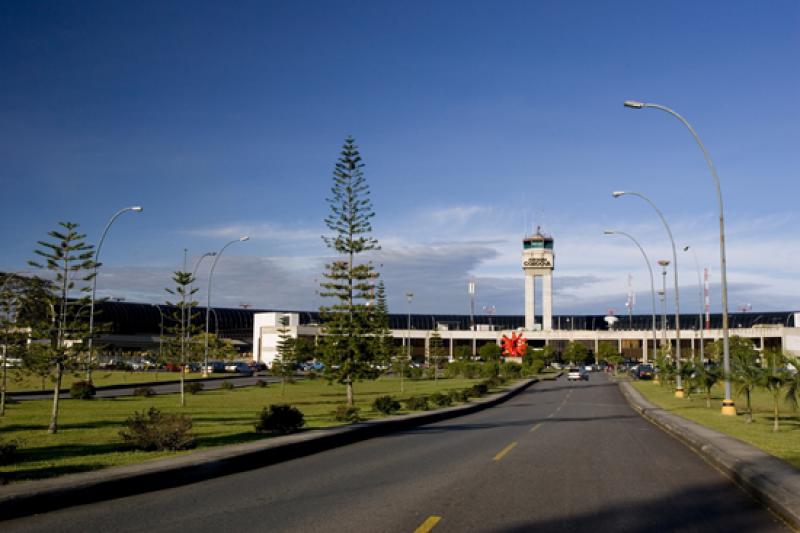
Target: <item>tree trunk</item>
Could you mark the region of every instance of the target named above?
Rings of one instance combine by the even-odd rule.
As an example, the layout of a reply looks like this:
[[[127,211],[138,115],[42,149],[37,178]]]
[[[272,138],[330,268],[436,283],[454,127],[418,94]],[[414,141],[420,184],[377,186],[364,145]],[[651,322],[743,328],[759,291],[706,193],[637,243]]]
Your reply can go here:
[[[354,399],[352,379],[348,378],[347,382],[346,382],[347,404],[351,408],[354,404]]]
[[[179,370],[180,370],[180,405],[181,407],[185,407],[186,403],[185,402],[184,379],[184,374],[182,366]]]
[[[773,431],[776,431],[775,432],[779,431],[779,408],[777,399],[775,399],[773,403],[774,403],[774,416]]]
[[[58,427],[58,417],[59,403],[60,389],[63,372],[63,367],[61,362],[56,363],[56,377],[54,389],[53,403],[50,422],[48,429],[48,433],[53,434],[57,433]]]
[[[750,393],[750,389],[748,388],[744,391],[746,392],[746,396],[747,414],[746,423],[752,423],[753,419]]]

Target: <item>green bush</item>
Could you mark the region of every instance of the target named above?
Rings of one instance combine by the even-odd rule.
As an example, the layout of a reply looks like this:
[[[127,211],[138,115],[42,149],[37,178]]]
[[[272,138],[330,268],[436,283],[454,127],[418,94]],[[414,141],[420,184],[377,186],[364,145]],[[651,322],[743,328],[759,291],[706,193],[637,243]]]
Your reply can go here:
[[[479,383],[472,386],[468,391],[470,397],[479,397],[484,395],[488,393],[489,388],[486,383]]]
[[[529,365],[525,365],[522,370],[524,376],[534,376],[541,373],[543,368],[544,368],[545,362],[539,359],[534,359]]]
[[[75,381],[70,388],[70,398],[75,399],[88,400],[93,399],[96,393],[96,389],[91,381]]]
[[[430,401],[437,406],[442,407],[446,407],[452,405],[452,400],[449,394],[445,394],[440,392],[436,392],[429,397]]]
[[[407,372],[407,376],[405,377],[408,377],[412,379],[421,379],[423,375],[423,369],[418,367],[407,367],[406,372]]]
[[[223,390],[232,390],[234,389],[234,385],[232,382],[225,380],[220,384],[220,388]]]
[[[194,447],[195,443],[194,438],[190,431],[192,427],[192,422],[189,416],[179,414],[163,413],[153,406],[145,413],[134,412],[133,416],[127,419],[124,424],[124,429],[119,432],[123,440],[139,449],[147,451],[174,450],[182,450]]]
[[[519,378],[521,374],[522,370],[522,365],[511,362],[504,362],[500,367],[500,375],[505,378],[510,379]]]
[[[303,413],[296,408],[288,404],[272,404],[263,409],[259,415],[255,425],[255,432],[269,432],[279,434],[287,434],[299,430],[305,423]]]
[[[493,376],[482,381],[482,383],[486,385],[487,389],[496,388],[502,386],[506,381],[505,377],[497,376]]]
[[[255,386],[259,388],[265,388],[268,386],[268,382],[264,380],[260,379],[255,382]]]
[[[18,443],[12,440],[10,441],[5,441],[0,438],[0,465],[11,464],[16,460],[18,453]]]
[[[480,377],[485,378],[490,378],[499,375],[499,364],[496,362],[487,362],[481,365],[480,372]]]
[[[427,396],[413,396],[405,400],[406,408],[413,411],[415,410],[422,411],[429,409],[428,400]]]
[[[450,391],[449,396],[453,402],[467,402],[469,399],[469,394],[468,390],[464,389],[465,390],[454,390]]]
[[[357,422],[361,420],[360,413],[360,408],[353,406],[343,405],[339,405],[333,415],[335,420],[339,422],[346,422],[353,423]]]
[[[318,373],[312,370],[313,371],[309,371],[306,376],[306,379],[310,380],[314,380],[318,378]]]
[[[401,407],[400,403],[391,396],[386,395],[375,398],[372,405],[373,409],[384,414],[388,415],[398,411]]]
[[[156,393],[154,389],[150,387],[144,386],[146,387],[139,387],[134,390],[134,396],[143,397],[153,397]]]
[[[194,381],[186,382],[184,386],[186,392],[188,392],[194,395],[198,393],[204,389],[204,385],[202,382]]]

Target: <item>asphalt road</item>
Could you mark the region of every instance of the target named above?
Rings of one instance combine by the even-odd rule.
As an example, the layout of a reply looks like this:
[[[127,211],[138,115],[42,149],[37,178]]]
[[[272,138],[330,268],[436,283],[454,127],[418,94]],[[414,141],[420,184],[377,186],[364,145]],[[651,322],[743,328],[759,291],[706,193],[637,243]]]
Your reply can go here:
[[[186,486],[32,516],[0,524],[4,533],[23,531],[215,531],[411,532],[415,530],[441,532],[488,531],[589,531],[596,532],[639,531],[755,532],[787,530],[777,519],[683,445],[637,415],[627,405],[616,387],[604,375],[593,374],[590,382],[570,383],[563,380],[539,383],[505,403],[485,411],[250,471]]]

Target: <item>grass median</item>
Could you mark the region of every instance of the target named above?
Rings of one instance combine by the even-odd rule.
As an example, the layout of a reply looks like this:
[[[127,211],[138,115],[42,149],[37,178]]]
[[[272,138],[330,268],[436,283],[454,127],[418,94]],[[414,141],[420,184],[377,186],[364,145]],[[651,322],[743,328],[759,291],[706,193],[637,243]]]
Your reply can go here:
[[[764,391],[758,390],[752,393],[753,423],[746,423],[744,412],[745,401],[743,397],[734,397],[739,414],[735,417],[722,415],[720,411],[724,393],[721,385],[713,388],[711,394],[711,407],[706,407],[705,393],[694,393],[687,399],[675,398],[673,390],[667,386],[662,386],[651,381],[635,381],[632,385],[651,402],[666,410],[720,432],[737,438],[800,467],[800,417],[785,403],[781,402],[780,430],[776,432],[772,429],[773,418],[771,397]]]
[[[184,452],[146,452],[127,449],[119,435],[123,422],[136,411],[142,412],[153,406],[165,412],[181,413],[191,416],[198,449],[262,439],[265,435],[254,432],[254,423],[260,410],[269,404],[288,403],[303,411],[307,430],[343,424],[334,420],[333,413],[337,406],[345,403],[345,387],[322,380],[305,380],[286,385],[283,392],[281,384],[271,384],[265,388],[245,387],[228,390],[210,390],[187,396],[187,407],[180,408],[178,394],[161,395],[150,397],[122,397],[111,399],[77,400],[62,400],[59,418],[59,432],[53,435],[46,433],[52,402],[44,400],[24,401],[7,406],[6,415],[0,419],[0,437],[6,441],[16,441],[19,447],[18,457],[12,464],[0,466],[0,478],[10,482],[63,475],[140,462]],[[401,402],[410,397],[467,388],[480,381],[466,379],[406,380],[401,394],[399,378],[383,378],[356,384],[356,403],[364,420],[384,417],[372,408],[372,402],[377,396],[390,395]]]

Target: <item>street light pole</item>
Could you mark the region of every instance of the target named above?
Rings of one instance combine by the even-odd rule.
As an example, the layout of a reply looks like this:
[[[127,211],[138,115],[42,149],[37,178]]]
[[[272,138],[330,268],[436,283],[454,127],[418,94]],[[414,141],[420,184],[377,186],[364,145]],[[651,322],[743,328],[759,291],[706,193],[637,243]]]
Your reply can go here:
[[[209,274],[207,296],[207,303],[205,317],[205,331],[204,356],[203,377],[208,377],[208,358],[209,344],[208,340],[209,332],[209,325],[211,301],[211,293],[213,273],[217,262],[226,248],[232,244],[249,240],[249,236],[241,236],[239,239],[232,240],[225,244],[215,256]]]
[[[411,361],[411,336],[410,332],[411,328],[411,322],[410,318],[411,314],[411,305],[414,295],[412,292],[407,292],[405,295],[408,303],[407,326],[407,344],[406,348],[407,354],[407,358],[410,365]],[[403,362],[401,357],[401,393],[404,392],[404,367]]]
[[[687,245],[682,249],[685,251],[691,250],[693,255],[697,273],[699,293],[699,304],[698,323],[698,327],[700,334],[700,365],[705,364],[704,353],[704,342],[703,319],[702,317],[704,304],[704,295],[701,274],[697,255],[694,249]]]
[[[711,173],[716,189],[719,211],[720,274],[721,278],[722,306],[723,351],[724,397],[722,404],[721,415],[736,416],[735,402],[732,400],[731,391],[729,345],[729,325],[725,243],[724,222],[724,212],[720,181],[712,160],[697,132],[687,120],[675,111],[663,105],[626,100],[624,106],[633,109],[653,108],[666,112],[679,120],[691,133],[701,150]]]
[[[666,309],[666,282],[667,268],[670,264],[669,260],[658,260],[657,262],[662,268],[662,289],[659,293],[661,299],[662,309],[662,344],[666,350],[667,340],[667,332]]]
[[[475,289],[476,287],[474,280],[470,280],[468,284],[468,291],[470,298],[470,326],[472,330],[472,357],[474,358],[476,355],[476,330],[474,318]]]
[[[122,214],[128,211],[139,212],[143,211],[142,206],[131,206],[119,210],[112,216],[105,227],[98,245],[95,251],[93,263],[94,265],[92,279],[92,288],[91,295],[88,340],[89,355],[86,367],[86,381],[91,381],[91,370],[94,349],[93,342],[94,314],[94,310],[96,294],[97,276],[99,265],[99,258],[103,243],[110,228],[114,221]]]
[[[188,303],[188,311],[185,324],[186,324],[185,333],[187,346],[189,344],[191,333],[192,314],[193,310],[191,295],[194,293],[193,284],[195,280],[196,273],[203,259],[207,257],[214,257],[218,254],[215,252],[206,252],[199,257],[195,263],[191,275],[188,292],[190,299]],[[203,371],[204,376],[208,373],[205,368]]]
[[[654,278],[651,264],[644,250],[637,240],[632,236],[625,232],[614,230],[607,230],[603,232],[607,235],[619,234],[628,238],[635,244],[642,254],[649,271],[651,290],[652,314],[652,332],[653,340],[652,357],[654,362],[656,359],[657,340],[656,319],[656,312],[655,293]],[[646,347],[643,351],[644,363],[647,364],[647,352]]]
[[[655,210],[662,222],[667,232],[672,247],[675,300],[675,326],[676,346],[675,353],[677,373],[675,396],[680,398],[684,397],[684,391],[682,383],[681,368],[681,348],[680,325],[679,289],[678,276],[678,268],[676,248],[672,233],[666,220],[659,208],[648,197],[643,194],[636,192],[615,191],[611,194],[615,198],[625,195],[637,196],[645,201]]]

